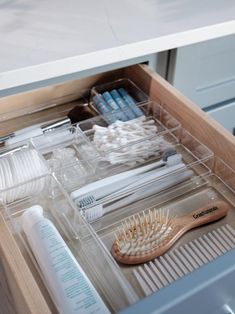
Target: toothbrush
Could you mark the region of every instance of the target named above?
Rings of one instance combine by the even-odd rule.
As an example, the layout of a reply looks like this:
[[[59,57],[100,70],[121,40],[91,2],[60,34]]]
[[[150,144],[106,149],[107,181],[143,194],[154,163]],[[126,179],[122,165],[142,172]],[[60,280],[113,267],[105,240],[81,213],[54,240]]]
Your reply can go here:
[[[184,163],[180,163],[172,166],[169,166],[165,165],[163,169],[159,168],[160,170],[156,171],[156,169],[154,169],[149,172],[143,173],[127,179],[126,178],[125,183],[126,183],[124,187],[104,197],[99,198],[99,197],[95,198],[93,194],[86,195],[81,198],[75,200],[76,203],[79,204],[79,208],[81,207],[83,208],[87,206],[90,207],[91,203],[91,199],[92,197],[94,203],[95,202],[101,203],[103,204],[108,202],[113,199],[123,197],[133,192],[134,188],[137,188],[142,187],[153,182],[158,178],[164,177],[165,176],[172,172],[172,173],[184,168],[185,168],[185,164]]]
[[[174,149],[166,150],[162,157],[162,160],[154,163],[131,170],[120,173],[97,181],[89,184],[77,190],[73,191],[70,195],[73,200],[81,197],[88,194],[92,194],[97,199],[104,197],[130,184],[130,178],[142,173],[144,173],[153,169],[162,167],[168,164],[178,164],[181,160],[181,155],[178,155]]]
[[[116,239],[113,244],[112,249],[112,254],[118,262],[126,264],[140,264],[151,260],[163,254],[186,232],[194,228],[220,219],[227,215],[229,208],[228,204],[223,201],[215,201],[197,209],[186,215],[176,218],[169,218],[169,210],[166,215],[163,211],[154,209],[149,210],[148,213],[143,212],[132,216],[123,221],[121,226],[115,234]]]
[[[161,192],[164,190],[183,182],[190,178],[193,174],[193,170],[187,170],[182,173],[173,174],[168,178],[164,178],[156,183],[157,182],[152,182],[152,183],[139,189],[133,193],[127,189],[125,195],[114,193],[108,197],[104,198],[97,202],[92,195],[85,198],[75,201],[75,203],[79,209],[83,211],[85,217],[88,222],[91,222],[99,218],[108,213],[117,209],[128,205],[132,203],[148,197]],[[112,204],[105,207],[105,205],[112,202]],[[120,201],[115,202],[115,198]],[[124,188],[121,192],[124,192]],[[118,199],[123,198],[120,200]]]
[[[111,194],[106,197],[100,199],[99,201],[103,203],[107,203],[107,201],[113,200],[116,198],[120,199],[122,197],[128,196],[128,195],[133,193],[134,189],[138,189],[146,187],[145,186],[150,184],[156,182],[157,179],[162,177],[162,178],[170,174],[182,169],[185,169],[185,165],[184,163],[180,163],[175,165],[167,167],[167,164],[164,168],[157,171],[154,169],[149,172],[142,174],[136,176],[136,180],[134,181],[126,187],[115,192]]]
[[[152,182],[151,186],[148,185],[141,188],[132,194],[124,198],[105,208],[105,213],[109,212],[128,205],[132,203],[148,197],[158,193],[164,190],[189,179],[193,175],[193,171],[191,170],[186,170],[184,172],[170,176],[171,177],[164,179],[160,180],[164,182]]]
[[[160,170],[156,171],[156,169],[154,169],[146,173],[140,178],[132,183],[128,186],[128,190],[132,190],[137,187],[138,187],[147,183],[150,183],[154,181],[158,178],[163,177],[169,174],[185,168],[185,164],[182,162],[180,162],[175,165],[171,165],[167,164],[163,167],[163,169],[160,168]]]

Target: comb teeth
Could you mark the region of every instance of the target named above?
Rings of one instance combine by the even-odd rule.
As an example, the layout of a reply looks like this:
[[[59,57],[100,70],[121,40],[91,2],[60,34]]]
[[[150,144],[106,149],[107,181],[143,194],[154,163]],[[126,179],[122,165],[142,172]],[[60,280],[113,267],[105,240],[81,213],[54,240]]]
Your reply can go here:
[[[151,261],[140,266],[138,266],[133,269],[133,273],[144,293],[148,295],[159,290],[207,263],[208,263],[231,250],[235,248],[235,230],[231,225],[227,224],[216,228],[211,232],[206,233],[199,237]]]
[[[151,209],[147,213],[143,212],[140,214],[133,215],[122,222],[122,225],[115,234],[116,240],[115,242],[118,248],[120,253],[125,255],[129,255],[143,254],[153,250],[163,244],[171,236],[172,232],[172,221],[169,217],[169,211],[165,214],[161,209],[157,211],[156,209]]]

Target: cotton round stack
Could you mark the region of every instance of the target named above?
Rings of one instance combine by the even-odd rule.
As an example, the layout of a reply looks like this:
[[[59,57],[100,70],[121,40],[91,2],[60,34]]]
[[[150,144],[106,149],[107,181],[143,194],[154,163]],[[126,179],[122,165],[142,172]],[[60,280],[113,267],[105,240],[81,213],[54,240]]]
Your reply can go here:
[[[14,202],[13,201],[32,195],[36,193],[40,193],[44,187],[45,183],[45,178],[36,179],[39,177],[49,172],[46,166],[40,158],[36,150],[32,149],[27,150],[20,150],[13,153],[10,153],[0,158],[0,190],[5,190],[0,193],[0,198],[3,204]]]

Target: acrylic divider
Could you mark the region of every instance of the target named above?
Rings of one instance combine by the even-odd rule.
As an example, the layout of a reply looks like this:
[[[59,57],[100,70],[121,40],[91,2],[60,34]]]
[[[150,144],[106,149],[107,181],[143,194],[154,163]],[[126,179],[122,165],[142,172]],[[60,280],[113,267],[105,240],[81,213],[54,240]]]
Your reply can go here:
[[[187,165],[187,170],[193,171],[193,176],[187,181],[158,193],[123,207],[104,216],[98,220],[88,224],[71,201],[68,194],[71,188],[63,184],[56,169],[51,169],[53,176],[40,177],[8,189],[0,193],[13,193],[14,189],[20,187],[21,191],[26,190],[26,184],[36,185],[37,180],[44,180],[43,189],[30,194],[25,198],[3,205],[5,216],[8,217],[13,227],[15,238],[19,241],[26,258],[34,272],[40,271],[28,247],[20,226],[20,217],[25,208],[40,203],[45,210],[48,216],[54,222],[69,245],[73,253],[81,264],[98,291],[115,312],[129,305],[144,296],[133,274],[134,267],[129,267],[116,263],[109,251],[114,239],[114,231],[123,219],[136,213],[153,207],[170,208],[173,213],[180,214],[187,211],[189,204],[202,205],[213,199],[222,199],[229,202],[231,208],[235,191],[227,187],[234,179],[234,173],[223,162],[218,160],[214,164],[213,153],[186,131],[181,129],[179,140],[174,147],[178,153],[182,154],[183,160]],[[69,132],[69,136],[53,146],[53,141],[45,141],[49,146],[40,146],[40,140],[36,138],[31,141],[43,157],[45,164],[49,163],[54,157],[52,152],[57,149],[73,148],[76,152],[75,156],[80,162],[89,160],[89,166],[93,164],[90,160],[97,160],[96,152],[94,159],[87,155],[86,146],[91,144],[78,129],[72,128]],[[64,167],[56,168],[62,170],[67,168],[73,174],[73,166],[78,162],[73,160]],[[85,180],[81,185],[81,178],[75,174],[73,183],[79,187],[84,186]],[[214,168],[215,173],[226,174],[225,184],[217,175],[209,173]],[[166,177],[162,177],[157,180],[147,184],[158,184],[176,173],[173,173]],[[87,182],[92,182],[100,177],[93,174],[94,167]],[[233,224],[234,216],[233,209],[231,209],[228,217]],[[194,230],[188,234],[194,238]],[[109,289],[111,280],[113,287]],[[128,301],[122,296],[127,295]],[[187,234],[183,239],[189,239]],[[147,164],[154,161],[148,160]],[[61,183],[57,183],[56,177]]]
[[[72,126],[62,130],[56,130],[32,139],[32,142],[34,146],[40,153],[42,157],[46,162],[50,170],[63,185],[66,189],[71,190],[78,186],[76,185],[82,186],[92,181],[99,179],[92,162],[89,162],[98,158],[99,154],[89,141],[78,128]]]
[[[99,114],[104,114],[104,118],[108,123],[112,123],[118,120],[126,121],[144,115],[139,105],[145,103],[149,101],[149,97],[134,83],[130,79],[126,78],[122,78],[111,82],[95,86],[92,87],[90,94],[90,107]]]
[[[123,208],[119,216],[115,214],[107,220],[105,216],[101,219],[89,225],[82,218],[64,193],[63,188],[57,183],[53,177],[48,175],[47,184],[42,192],[27,198],[4,206],[4,215],[9,218],[12,224],[15,238],[21,243],[20,246],[23,253],[34,272],[39,270],[37,264],[28,247],[27,242],[22,234],[20,218],[24,210],[32,205],[39,204],[45,209],[46,216],[54,222],[65,239],[72,251],[103,298],[114,304],[122,301],[119,289],[110,299],[110,294],[106,295],[106,289],[110,292],[107,286],[112,282],[112,291],[116,285],[121,285],[121,291],[126,294],[126,288],[135,290],[139,298],[145,297],[138,283],[133,275],[133,270],[137,266],[125,266],[121,264],[117,264],[110,254],[110,250],[114,239],[114,233],[117,227],[123,219],[135,213],[154,207],[163,209],[166,208],[173,214],[181,215],[192,210],[192,208],[205,204],[209,201],[217,199],[221,199],[229,202],[230,210],[228,217],[214,224],[192,231],[184,236],[174,247],[175,248],[193,239],[206,232],[212,231],[216,227],[222,225],[227,222],[235,226],[235,214],[233,206],[234,202],[234,190],[224,185],[222,180],[214,174],[210,174],[205,176],[195,178],[189,182],[175,189],[171,189],[153,197]],[[226,164],[223,163],[223,171],[231,174],[231,169],[226,169]],[[135,297],[135,293],[132,294],[130,303],[136,301]],[[120,310],[119,304],[114,310],[115,311]],[[234,172],[230,176],[235,178]],[[126,303],[123,307],[128,306]]]
[[[209,173],[204,176],[196,176],[191,180],[176,187],[155,195],[149,198],[133,203],[128,206],[124,206],[121,210],[103,217],[96,221],[91,222],[91,226],[105,247],[107,252],[112,256],[111,252],[112,246],[116,238],[115,234],[121,226],[121,223],[125,221],[129,222],[129,218],[134,217],[132,216],[144,212],[147,216],[149,209],[155,208],[162,211],[169,212],[170,217],[179,217],[189,213],[198,208],[211,204],[216,201],[222,201],[228,204],[229,208],[227,216],[215,222],[196,228],[185,234],[176,242],[174,246],[167,251],[168,255],[180,246],[184,245],[209,232],[214,236],[214,230],[228,224],[235,229],[235,192],[234,188],[235,176],[235,172],[222,161],[217,159],[217,170],[220,169],[220,174],[221,178],[214,173]],[[123,273],[135,289],[141,299],[144,295],[142,289],[136,281],[133,271],[138,268],[138,265],[125,265],[118,262],[118,267]],[[226,247],[230,245],[229,238],[222,238]],[[228,179],[226,174],[230,174]],[[166,275],[162,273],[163,278]],[[225,177],[224,182],[222,177]],[[114,262],[117,266],[115,259]]]
[[[44,185],[44,181],[42,180],[38,181],[37,184],[33,184],[27,183],[23,189],[20,185],[33,179],[49,173],[49,169],[45,161],[41,156],[39,152],[35,149],[31,142],[26,143],[20,143],[9,147],[5,147],[0,150],[0,190],[6,190],[6,192],[2,192],[0,195],[0,200],[4,203],[13,202],[20,198],[27,197],[36,191],[42,190]],[[7,188],[16,187],[8,193]]]
[[[61,129],[62,128],[79,121],[79,114],[81,111],[81,118],[85,107],[88,108],[88,104],[84,98],[81,98],[81,95],[71,94],[52,99],[51,101],[40,104],[36,104],[35,107],[31,104],[20,109],[8,112],[1,116],[0,121],[1,121],[0,132],[0,144],[11,145],[13,140],[19,142],[23,139],[28,140],[36,134],[40,134],[40,128],[42,128],[44,133],[49,131],[47,130],[58,128],[59,124]],[[90,117],[97,115],[93,110],[89,116]],[[91,111],[90,107],[89,111]]]
[[[196,175],[203,175],[210,171],[213,155],[211,151],[186,131],[182,129],[178,130],[178,138],[170,132],[165,130],[161,133],[163,138],[176,156],[181,156],[177,163],[183,163],[183,169],[177,165],[164,172],[163,166],[168,166],[167,159],[163,159],[164,153],[164,149],[154,156],[151,156],[140,163],[133,165],[124,165],[120,164],[114,165],[104,162],[103,158],[90,141],[84,132],[81,131],[80,127],[71,127],[67,129],[56,131],[32,139],[32,143],[46,161],[49,166],[51,171],[64,187],[69,194],[95,181],[99,184],[99,179],[112,177],[114,175],[133,169],[137,169],[143,166],[159,163],[159,175],[157,174],[140,184],[128,189],[110,198],[109,203],[119,199],[123,195],[127,192],[131,194],[148,186],[152,185],[159,180],[166,177],[172,173],[190,168],[192,172],[188,179]],[[183,182],[186,178],[181,180],[175,179],[172,185]],[[93,122],[94,118],[84,122],[86,125]],[[165,183],[164,190],[172,186]],[[130,150],[135,144],[131,144],[126,148]],[[113,152],[118,153],[118,148]],[[59,139],[57,145],[55,139]],[[174,179],[178,175],[174,174]],[[102,199],[98,202],[102,203]],[[165,181],[170,181],[170,178]],[[155,192],[161,192],[161,190]],[[93,195],[91,191],[90,195]]]
[[[165,131],[169,131],[173,132],[180,129],[181,125],[178,120],[177,120],[162,107],[162,106],[155,102],[150,101],[139,105],[139,108],[144,112],[144,117],[141,117],[140,120],[145,119],[148,121],[152,119],[157,129],[156,133],[159,135],[164,134]],[[105,118],[101,113],[99,115],[93,118],[82,121],[78,123],[79,128],[85,133],[88,138],[92,141],[94,133],[93,127],[96,125],[103,127],[108,127],[109,124],[106,122]],[[121,112],[123,110],[117,110],[117,112]],[[177,136],[177,133],[174,134]],[[115,110],[112,112],[116,112]]]
[[[139,192],[144,198],[144,191],[150,187],[151,189],[160,179],[161,188],[154,190],[153,193],[159,193],[185,181],[189,180],[198,175],[204,175],[209,172],[212,167],[213,159],[213,153],[187,132],[183,132],[184,136],[184,140],[178,139],[169,132],[165,132],[164,136],[168,141],[173,152],[173,156],[169,156],[169,160],[163,158],[164,150],[136,165],[116,165],[104,164],[102,158],[92,145],[89,140],[79,128],[72,127],[65,131],[69,134],[62,141],[61,131],[56,133],[60,139],[60,143],[53,146],[52,141],[50,146],[46,145],[46,150],[39,145],[45,136],[32,139],[34,145],[38,149],[49,166],[51,171],[57,179],[61,183],[68,193],[76,194],[78,189],[80,197],[73,197],[73,201],[78,205],[78,200],[86,205],[88,201],[89,208],[105,203],[104,209],[108,207],[112,204],[111,208],[115,207],[121,197],[128,197]],[[129,170],[143,173],[140,180],[140,175],[124,181],[124,186],[119,188],[116,183],[110,182],[109,189],[113,186],[114,190],[107,194],[107,197],[97,199],[92,189],[88,194],[90,199],[87,199],[87,192],[82,194],[81,190],[92,184],[99,185],[102,189],[102,179],[112,180],[113,176],[118,174],[122,175]],[[84,208],[79,206],[78,210],[87,216],[86,206]],[[143,172],[141,167],[152,169],[152,172],[145,170]],[[170,143],[169,139],[173,139],[177,143]],[[115,208],[120,211],[120,204]],[[53,133],[47,136],[53,137]],[[172,157],[173,162],[169,162]]]
[[[80,122],[77,126],[84,134],[99,153],[100,157],[98,161],[97,168],[103,174],[106,170],[107,172],[110,164],[110,173],[127,170],[132,163],[132,167],[145,162],[152,156],[161,154],[161,150],[169,148],[179,140],[176,138],[180,136],[180,130],[181,126],[177,120],[170,115],[159,105],[155,103],[147,103],[140,106],[147,115],[144,119],[140,118],[129,122],[118,122],[109,126],[106,122],[103,116],[98,116],[94,118]],[[148,123],[152,124],[151,131],[148,130]],[[154,108],[154,115],[152,115],[153,111],[149,108]],[[118,162],[124,158],[125,162]],[[117,170],[112,165],[116,164]],[[143,160],[139,164],[138,160]],[[145,130],[145,122],[147,126]],[[140,137],[140,130],[142,134]]]
[[[34,138],[31,140],[34,146],[46,160],[52,172],[56,174],[57,178],[60,178],[71,191],[73,187],[73,180],[79,182],[79,187],[87,183],[108,175],[108,173],[120,172],[129,169],[133,168],[133,165],[121,166],[123,165],[117,165],[117,167],[109,167],[109,164],[103,161],[103,156],[91,142],[89,138],[79,127],[71,127],[61,130],[55,130]],[[177,142],[177,138],[166,130],[162,128],[164,130],[159,134],[165,134],[166,142],[166,147],[171,147],[171,144]],[[157,154],[157,159],[159,159],[159,155],[162,155],[160,150]],[[86,120],[85,124],[89,123],[92,119]],[[144,163],[151,161],[147,159],[142,162]],[[137,141],[143,143],[146,138],[143,141]],[[165,141],[162,137],[161,141]],[[76,182],[76,187],[78,187]]]
[[[32,180],[30,184],[37,184],[37,180],[43,179],[45,183],[43,190],[33,194],[29,197],[21,199],[11,203],[1,205],[1,211],[9,225],[13,235],[17,242],[20,249],[36,280],[41,287],[44,282],[44,287],[47,289],[46,281],[34,255],[31,250],[26,237],[22,229],[22,214],[29,208],[33,206],[38,205],[43,208],[45,217],[52,221],[55,226],[70,249],[72,253],[87,275],[97,291],[111,311],[115,313],[135,302],[138,300],[135,292],[121,272],[117,271],[115,264],[104,250],[102,245],[88,224],[83,219],[79,213],[72,205],[62,186],[57,182],[53,176],[47,174],[47,176]],[[11,189],[7,189],[8,194],[9,193],[17,187]],[[46,292],[42,289],[43,293],[48,300]],[[22,190],[28,182],[21,185]],[[0,191],[0,194],[7,192],[5,191]],[[51,290],[47,292],[51,295]]]
[[[100,179],[95,182],[92,188],[89,184],[82,187],[79,185],[73,191],[69,190],[68,193],[72,192],[71,196],[81,211],[86,215],[87,204],[92,215],[92,209],[89,208],[93,206],[102,205],[106,214],[115,210],[115,205],[118,211],[121,210],[121,204],[126,204],[118,201],[122,198],[126,198],[129,203],[133,202],[131,195],[135,195],[138,199],[142,198],[151,196],[150,189],[153,194],[159,193],[185,181],[190,181],[192,178],[205,175],[210,172],[213,164],[213,153],[193,137],[187,133],[187,140],[184,145],[179,142],[170,147],[174,153],[168,160],[163,159],[163,151],[157,156],[147,159],[145,163],[139,164],[138,167],[131,167],[127,168],[122,165],[117,166],[109,165],[101,168],[99,164],[99,159],[96,160],[96,173],[100,174]],[[110,192],[105,188],[107,179],[111,182],[108,185]],[[104,191],[100,194],[97,189],[103,188]],[[121,179],[123,175],[126,176],[124,180]],[[93,213],[97,213],[96,208]],[[120,174],[120,180],[117,178]],[[87,197],[89,194],[89,201]],[[114,179],[115,183],[112,183]]]
[[[149,96],[139,87],[133,82],[128,78],[122,78],[106,83],[93,86],[91,89],[91,96],[95,95],[100,94],[106,91],[110,92],[114,89],[124,88],[136,102],[138,104],[140,104],[148,101],[149,100]]]

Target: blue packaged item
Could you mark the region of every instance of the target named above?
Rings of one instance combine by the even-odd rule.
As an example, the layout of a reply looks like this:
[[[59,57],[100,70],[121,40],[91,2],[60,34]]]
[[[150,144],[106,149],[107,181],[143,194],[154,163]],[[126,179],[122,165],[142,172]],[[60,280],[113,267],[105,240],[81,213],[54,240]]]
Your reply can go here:
[[[127,121],[128,119],[128,118],[125,114],[120,108],[113,98],[110,93],[106,91],[102,95],[105,100],[108,104],[115,112],[113,112],[113,114],[116,120]]]
[[[127,104],[122,98],[116,89],[113,89],[110,93],[113,98],[118,105],[121,110],[122,108],[124,112],[128,119],[129,120],[136,118],[136,116],[135,115]]]
[[[136,117],[139,117],[144,115],[140,108],[137,107],[135,102],[134,100],[127,92],[124,88],[119,88],[118,91],[123,98],[125,102],[129,105],[133,112],[135,113]]]
[[[95,106],[99,112],[103,115],[104,119],[110,124],[115,122],[116,120],[114,116],[112,115],[111,110],[111,109],[106,103],[101,95],[97,95],[93,97],[93,101]]]

